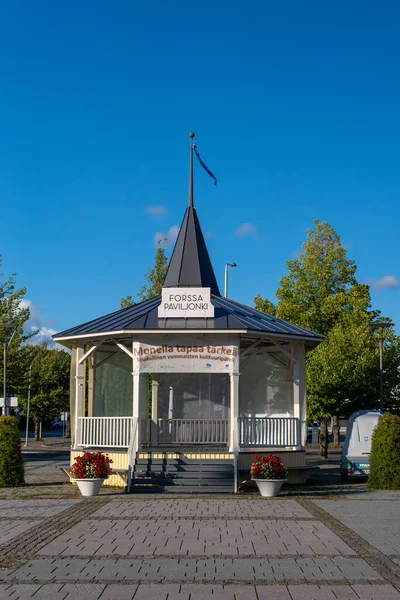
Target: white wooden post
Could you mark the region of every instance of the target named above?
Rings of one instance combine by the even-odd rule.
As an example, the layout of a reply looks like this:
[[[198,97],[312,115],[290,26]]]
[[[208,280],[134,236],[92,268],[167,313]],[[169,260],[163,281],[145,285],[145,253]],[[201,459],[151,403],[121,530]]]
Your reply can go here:
[[[306,382],[306,368],[305,349],[305,345],[303,341],[300,345],[299,356],[300,382],[300,410],[301,432],[301,444],[303,448],[305,448],[307,437],[307,405]]]
[[[83,417],[84,405],[83,399],[84,387],[84,364],[80,362],[80,358],[81,359],[84,353],[84,348],[83,344],[77,347],[76,352],[75,390],[75,445],[78,446],[81,444],[80,433],[80,428],[79,417]]]
[[[96,357],[95,351],[87,360],[88,370],[88,416],[94,416],[94,408],[95,386],[95,375],[96,365],[95,361]]]
[[[230,376],[230,439],[229,451],[234,453],[238,453],[239,449],[239,425],[238,421],[239,413],[239,373],[231,373]]]
[[[293,416],[301,422],[301,397],[300,382],[301,378],[300,373],[300,362],[301,346],[296,341],[293,345],[293,359],[292,363],[293,385]],[[301,427],[299,432],[300,438],[297,445],[298,449],[300,449],[302,444],[302,440]]]
[[[76,441],[75,435],[76,433],[76,413],[75,415],[76,407],[76,382],[75,378],[76,370],[76,348],[72,348],[71,362],[70,371],[70,425],[71,447],[75,449]]]
[[[134,373],[133,376],[133,417],[137,419],[137,432],[135,440],[135,444],[133,450],[136,454],[141,444],[141,434],[140,411],[140,373]]]
[[[151,445],[158,446],[158,391],[159,383],[155,380],[153,375],[152,384],[152,418],[151,429],[152,427],[151,436]]]

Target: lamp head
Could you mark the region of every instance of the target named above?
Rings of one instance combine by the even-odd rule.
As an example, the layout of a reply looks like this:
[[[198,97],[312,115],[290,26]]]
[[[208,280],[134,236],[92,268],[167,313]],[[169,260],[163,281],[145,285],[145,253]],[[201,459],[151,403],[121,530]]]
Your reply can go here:
[[[371,328],[380,328],[384,329],[385,328],[389,328],[394,326],[394,323],[390,321],[378,321],[376,322],[371,322],[370,325]]]

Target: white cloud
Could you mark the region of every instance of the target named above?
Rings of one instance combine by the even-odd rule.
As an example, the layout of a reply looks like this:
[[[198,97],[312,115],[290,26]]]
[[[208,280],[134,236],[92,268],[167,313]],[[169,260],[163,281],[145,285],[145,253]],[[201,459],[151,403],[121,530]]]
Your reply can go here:
[[[216,237],[214,233],[211,231],[204,231],[204,237],[210,239],[214,239]]]
[[[53,341],[52,336],[58,332],[42,323],[42,309],[31,301],[27,299],[23,299],[20,303],[21,308],[29,308],[30,312],[30,318],[24,323],[24,330],[25,334],[30,334],[34,333],[36,334],[29,339],[28,343],[35,345],[39,344],[44,341],[48,342],[50,347],[57,347],[61,348],[61,346]]]
[[[166,216],[167,212],[165,207],[161,205],[154,205],[146,207],[146,212],[152,216],[161,217]]]
[[[154,246],[157,247],[159,245],[164,248],[165,248],[175,243],[177,237],[179,232],[179,225],[173,225],[168,231],[167,233],[161,232],[156,232],[153,237]],[[167,238],[167,242],[163,241]]]
[[[253,235],[253,236],[257,234],[257,230],[256,226],[250,223],[243,223],[236,229],[235,234],[235,235],[239,237],[244,237],[249,235]]]
[[[397,288],[399,285],[399,281],[397,277],[392,275],[384,276],[381,278],[370,282],[371,287],[377,290],[385,289],[390,288]]]

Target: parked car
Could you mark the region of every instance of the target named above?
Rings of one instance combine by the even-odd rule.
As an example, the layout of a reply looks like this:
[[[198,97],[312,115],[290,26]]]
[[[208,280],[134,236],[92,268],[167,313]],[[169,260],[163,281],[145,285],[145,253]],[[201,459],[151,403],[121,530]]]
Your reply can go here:
[[[57,418],[51,422],[51,427],[54,428],[62,428],[63,426],[63,421],[61,419]]]
[[[372,433],[382,414],[379,410],[361,410],[352,414],[348,422],[346,438],[344,443],[340,465],[341,478],[344,482],[350,477],[365,477],[369,474]]]

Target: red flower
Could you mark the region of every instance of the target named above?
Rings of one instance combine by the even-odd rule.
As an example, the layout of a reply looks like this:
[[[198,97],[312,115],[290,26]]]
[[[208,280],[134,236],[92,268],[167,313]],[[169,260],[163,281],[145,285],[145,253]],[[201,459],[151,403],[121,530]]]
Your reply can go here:
[[[106,455],[101,452],[92,453],[90,452],[86,452],[81,456],[77,456],[74,463],[71,468],[71,477],[75,479],[82,479],[107,478],[112,472],[110,465],[113,461]]]
[[[251,468],[251,477],[254,479],[284,479],[287,475],[287,469],[281,458],[273,454],[263,455],[265,456],[255,455]]]

